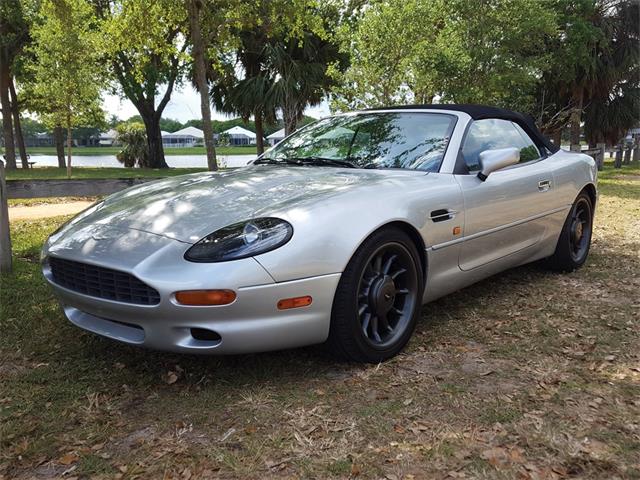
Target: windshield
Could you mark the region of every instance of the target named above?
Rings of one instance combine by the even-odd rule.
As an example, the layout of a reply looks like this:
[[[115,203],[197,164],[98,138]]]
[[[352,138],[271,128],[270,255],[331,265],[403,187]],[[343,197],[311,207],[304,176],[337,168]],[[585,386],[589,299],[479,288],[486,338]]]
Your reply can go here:
[[[362,168],[402,168],[438,172],[455,123],[455,116],[445,114],[393,112],[395,113],[370,113],[335,116],[320,120],[303,128],[281,142],[258,159],[255,163],[289,163],[303,165],[340,166]]]

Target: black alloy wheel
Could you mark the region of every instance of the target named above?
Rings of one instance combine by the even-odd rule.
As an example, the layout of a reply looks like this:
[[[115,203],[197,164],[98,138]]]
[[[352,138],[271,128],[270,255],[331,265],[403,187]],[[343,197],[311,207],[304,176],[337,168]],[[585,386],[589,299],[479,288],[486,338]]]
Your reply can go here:
[[[564,224],[553,255],[545,260],[546,267],[551,270],[561,272],[570,272],[579,268],[586,262],[589,252],[592,234],[593,220],[593,204],[590,196],[584,190],[578,196],[573,204]]]
[[[403,245],[396,243],[389,243],[378,248],[370,257],[362,274],[359,282],[357,303],[359,320],[363,334],[367,340],[374,348],[387,348],[401,335],[410,322],[417,300],[417,270],[410,253]]]
[[[375,363],[388,359],[400,352],[412,335],[421,307],[423,293],[423,269],[418,248],[409,235],[399,228],[390,226],[380,229],[369,236],[355,252],[342,274],[334,297],[329,334],[327,345],[333,354],[342,359],[361,362]]]
[[[576,202],[571,213],[570,242],[570,251],[572,259],[576,262],[583,260],[588,251],[591,237],[592,225],[592,221],[591,206],[589,200],[581,196]]]

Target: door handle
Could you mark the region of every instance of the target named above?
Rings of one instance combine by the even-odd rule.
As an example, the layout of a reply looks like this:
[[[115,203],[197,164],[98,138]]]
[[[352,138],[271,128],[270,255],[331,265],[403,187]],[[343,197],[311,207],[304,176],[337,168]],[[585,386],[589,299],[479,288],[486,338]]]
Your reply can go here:
[[[539,181],[538,186],[538,190],[542,192],[548,191],[551,187],[551,181],[549,180],[542,180],[544,181]]]

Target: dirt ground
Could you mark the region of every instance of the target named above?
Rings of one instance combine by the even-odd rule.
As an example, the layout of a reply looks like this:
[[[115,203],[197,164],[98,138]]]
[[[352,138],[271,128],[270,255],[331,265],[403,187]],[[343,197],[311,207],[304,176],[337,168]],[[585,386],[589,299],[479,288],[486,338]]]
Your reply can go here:
[[[10,221],[25,220],[31,220],[75,214],[89,207],[94,202],[90,201],[72,201],[74,202],[43,204],[30,206],[20,205],[8,207]]]

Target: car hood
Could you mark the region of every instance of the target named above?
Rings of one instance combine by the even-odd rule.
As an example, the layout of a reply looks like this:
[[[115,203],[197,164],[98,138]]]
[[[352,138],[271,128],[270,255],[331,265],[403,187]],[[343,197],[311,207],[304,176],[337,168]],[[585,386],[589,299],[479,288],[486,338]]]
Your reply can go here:
[[[188,243],[193,243],[219,228],[241,221],[268,215],[285,215],[290,208],[302,208],[309,203],[325,199],[362,186],[388,181],[399,176],[423,176],[425,172],[405,170],[371,170],[318,167],[290,167],[255,166],[224,172],[208,172],[168,178],[148,183],[114,194],[73,222],[65,233],[71,233],[75,228],[84,227],[90,222],[103,228],[108,226],[138,230],[164,236]]]

